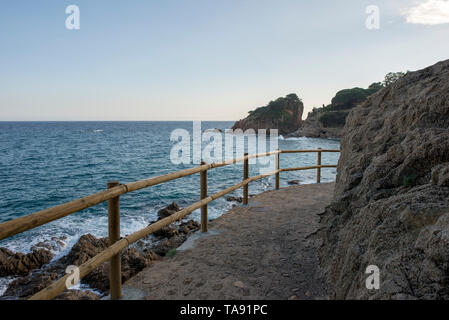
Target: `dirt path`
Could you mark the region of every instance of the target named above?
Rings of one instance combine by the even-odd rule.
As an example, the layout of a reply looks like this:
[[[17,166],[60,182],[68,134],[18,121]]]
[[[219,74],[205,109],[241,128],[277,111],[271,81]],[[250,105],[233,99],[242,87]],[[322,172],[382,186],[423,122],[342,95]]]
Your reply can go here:
[[[249,205],[235,207],[209,224],[209,234],[205,235],[198,233],[181,247],[179,252],[173,257],[164,259],[144,270],[124,284],[124,299],[282,299],[327,299],[327,286],[318,267],[317,250],[321,242],[309,236],[319,229],[319,214],[331,201],[334,184],[326,184],[298,186],[267,192],[251,198]]]

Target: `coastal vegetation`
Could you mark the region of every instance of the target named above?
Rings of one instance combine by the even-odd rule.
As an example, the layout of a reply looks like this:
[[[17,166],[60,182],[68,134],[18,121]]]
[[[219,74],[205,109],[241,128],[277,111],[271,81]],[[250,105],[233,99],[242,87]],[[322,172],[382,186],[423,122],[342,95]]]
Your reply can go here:
[[[309,113],[307,118],[298,130],[289,136],[302,136],[320,138],[340,138],[342,130],[345,124],[350,111],[355,107],[366,100],[368,97],[382,89],[389,86],[405,75],[403,72],[390,72],[385,77],[383,82],[378,82],[372,83],[367,89],[358,87],[340,90],[336,94],[329,105],[319,108],[315,108]]]

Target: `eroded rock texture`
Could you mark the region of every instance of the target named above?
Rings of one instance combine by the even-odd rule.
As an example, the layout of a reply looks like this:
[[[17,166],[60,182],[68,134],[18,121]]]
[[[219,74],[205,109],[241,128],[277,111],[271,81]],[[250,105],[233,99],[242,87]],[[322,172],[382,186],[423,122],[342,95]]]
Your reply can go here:
[[[419,71],[409,73],[392,85],[369,97],[367,101],[351,111],[344,128],[334,201],[323,216],[323,221],[326,225],[321,258],[327,270],[330,282],[334,288],[334,297],[340,299],[449,299],[449,60]],[[380,269],[380,290],[370,290],[365,287],[366,276],[365,271],[368,265],[377,265]]]

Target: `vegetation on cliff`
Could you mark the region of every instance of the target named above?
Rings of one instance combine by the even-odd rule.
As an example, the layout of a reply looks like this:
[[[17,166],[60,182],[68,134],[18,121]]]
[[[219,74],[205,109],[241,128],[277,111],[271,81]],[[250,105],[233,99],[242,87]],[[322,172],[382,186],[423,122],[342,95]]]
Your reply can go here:
[[[241,129],[243,130],[252,129],[256,130],[261,129],[278,129],[280,134],[287,134],[293,132],[298,129],[301,124],[303,109],[303,104],[301,100],[296,94],[293,93],[269,102],[268,105],[261,107],[249,112],[249,116],[235,123],[232,129]]]
[[[346,119],[351,109],[362,103],[370,96],[382,89],[392,84],[405,75],[403,72],[390,72],[385,77],[384,82],[377,82],[373,83],[366,89],[358,87],[350,89],[344,89],[336,93],[330,104],[321,108],[315,108],[309,113],[307,118],[297,132],[294,133],[290,136],[304,136],[318,138],[341,138],[341,132],[346,122]]]

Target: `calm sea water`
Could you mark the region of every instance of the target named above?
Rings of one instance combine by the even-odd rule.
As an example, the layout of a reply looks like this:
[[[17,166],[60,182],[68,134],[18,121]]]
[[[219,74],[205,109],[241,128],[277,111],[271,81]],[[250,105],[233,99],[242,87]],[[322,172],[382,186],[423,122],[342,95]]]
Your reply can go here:
[[[170,141],[170,132],[180,127],[192,132],[192,122],[0,122],[0,211],[0,223],[103,190],[108,181],[115,180],[126,183],[187,168],[195,165],[173,165],[170,160],[170,151],[173,145]],[[128,234],[144,227],[157,218],[156,214],[159,209],[175,200],[182,208],[199,200],[199,174],[121,196],[121,222],[122,234]],[[68,251],[81,235],[89,233],[99,236],[107,236],[107,204],[102,204],[0,242],[0,247],[6,247],[15,251],[28,252],[33,245],[43,240],[63,236],[67,237],[66,246],[59,252],[55,252],[56,258]],[[243,170],[241,164],[212,170],[209,174],[209,194],[215,193],[242,180]],[[339,148],[339,141],[303,138],[284,139],[280,136],[279,149],[294,149]],[[316,164],[316,154],[292,155],[282,154],[281,167],[295,167]],[[281,174],[281,186],[286,186],[289,180],[297,179],[306,184],[315,182],[316,170]],[[209,214],[212,219],[218,217],[234,204],[220,199],[210,204]],[[250,184],[250,194],[255,194],[274,187],[274,177]],[[232,127],[233,122],[202,122],[202,129],[226,129]],[[324,169],[322,182],[335,181],[336,169]],[[323,163],[334,164],[338,161],[339,154],[323,154]],[[251,175],[259,174],[258,165],[252,165]],[[192,214],[192,218],[199,219],[199,210]],[[241,196],[242,191],[238,190],[232,195]]]

